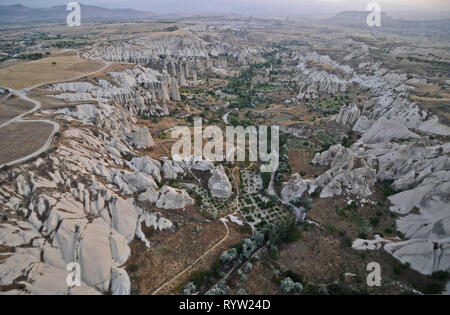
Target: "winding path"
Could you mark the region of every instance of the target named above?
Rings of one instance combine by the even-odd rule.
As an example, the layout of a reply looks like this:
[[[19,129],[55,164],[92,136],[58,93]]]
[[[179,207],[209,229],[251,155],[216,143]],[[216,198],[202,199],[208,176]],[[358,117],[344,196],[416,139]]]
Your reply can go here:
[[[252,225],[248,223],[245,217],[242,213],[239,207],[239,187],[235,178],[234,171],[235,171],[235,167],[232,172],[232,176],[234,181],[236,185],[236,196],[237,210],[233,213],[225,216],[219,220],[225,225],[226,231],[226,235],[224,238],[198,258],[190,265],[170,280],[166,282],[152,293],[152,295],[155,295],[168,285],[190,270],[195,264],[205,257],[228,239],[230,232],[228,227],[226,223],[227,221],[227,217],[233,216],[240,213],[243,218],[246,222],[252,228],[253,234],[255,231]]]
[[[155,295],[164,288],[171,283],[191,269],[195,264],[205,257],[219,246],[228,239],[229,235],[229,229],[226,223],[225,217],[219,220],[225,225],[226,231],[226,236],[220,241],[201,256],[196,260],[189,266],[177,275],[165,283],[152,293],[152,295]]]
[[[34,123],[38,122],[50,124],[54,126],[53,130],[46,142],[41,148],[34,152],[23,157],[7,163],[0,165],[0,169],[6,166],[10,166],[24,162],[35,157],[48,150],[53,140],[53,138],[60,128],[59,124],[53,121],[49,120],[30,120],[22,119],[26,116],[34,113],[42,107],[42,103],[36,100],[30,98],[26,95],[26,91],[28,91],[44,85],[67,82],[80,79],[84,77],[90,76],[105,70],[112,62],[105,62],[105,65],[100,69],[87,74],[85,74],[72,78],[60,81],[48,82],[31,87],[25,89],[21,91],[17,91],[13,89],[4,87],[10,91],[10,94],[14,95],[20,98],[25,101],[30,102],[34,104],[34,108],[13,118],[6,122],[0,125],[0,129],[5,127],[13,123]]]
[[[0,125],[0,129],[14,123],[47,123],[53,125],[54,127],[45,144],[40,148],[36,151],[23,157],[7,163],[0,165],[0,169],[5,166],[9,166],[24,162],[35,157],[48,150],[53,140],[54,135],[58,132],[60,128],[59,124],[50,120],[26,120],[22,118],[25,116],[31,114],[39,110],[42,106],[41,102],[32,99],[27,96],[24,91],[20,91],[10,90],[12,94],[20,98],[25,101],[31,102],[35,105],[34,108]]]

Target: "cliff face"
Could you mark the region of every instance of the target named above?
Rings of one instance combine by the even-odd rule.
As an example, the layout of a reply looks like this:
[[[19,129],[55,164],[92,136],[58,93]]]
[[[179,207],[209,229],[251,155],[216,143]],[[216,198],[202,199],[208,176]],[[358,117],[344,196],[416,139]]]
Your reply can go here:
[[[60,92],[64,92],[54,96],[59,98],[63,95],[65,99],[74,101],[85,100],[98,100],[105,103],[117,102],[124,106],[133,114],[143,116],[164,116],[170,114],[165,104],[166,101],[178,101],[180,98],[177,84],[172,79],[169,75],[160,73],[154,70],[138,66],[118,72],[112,72],[107,74],[110,80],[98,80],[95,85],[85,82],[76,82],[55,84],[49,87],[50,91]]]
[[[198,85],[198,75],[214,66],[219,67],[227,67],[226,57],[231,57],[244,64],[258,50],[249,48],[245,45],[246,37],[231,31],[212,27],[192,29],[186,29],[163,35],[157,35],[112,45],[98,45],[83,50],[79,53],[82,58],[125,62],[142,65],[168,74],[178,80],[179,86]]]
[[[96,46],[81,51],[81,56],[108,60],[133,62],[139,64],[149,64],[161,61],[158,59],[171,58],[176,61],[181,58],[195,58],[199,60],[211,57],[231,56],[241,61],[243,61],[255,52],[245,44],[246,38],[230,30],[225,30],[214,27],[208,27],[204,29],[195,29],[195,32],[188,28],[171,33],[160,35],[155,35],[139,39],[116,45],[100,46]],[[165,64],[169,64],[171,60],[169,59]]]

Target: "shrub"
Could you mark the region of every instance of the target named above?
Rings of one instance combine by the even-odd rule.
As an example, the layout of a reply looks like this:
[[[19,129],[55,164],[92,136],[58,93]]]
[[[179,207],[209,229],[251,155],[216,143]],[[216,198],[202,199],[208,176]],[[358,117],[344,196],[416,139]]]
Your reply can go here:
[[[378,225],[380,221],[379,217],[371,217],[369,220],[369,221],[372,226],[376,226]]]
[[[199,287],[205,283],[209,278],[213,277],[213,273],[210,271],[197,271],[192,274],[190,278],[190,283],[192,283],[195,285],[193,286]]]
[[[332,283],[327,286],[327,290],[330,295],[342,295],[344,294],[344,290],[342,286],[337,283]]]
[[[270,257],[275,260],[279,258],[279,254],[278,249],[276,245],[272,245],[270,249]]]
[[[215,286],[210,290],[205,294],[207,295],[227,295],[228,291],[228,289],[225,284],[221,283]]]
[[[290,278],[288,277],[281,281],[281,283],[280,288],[282,292],[288,294],[293,293],[300,292],[303,290],[303,286],[299,282],[295,282]]]
[[[130,273],[132,273],[136,272],[139,268],[140,267],[136,264],[133,264],[127,267],[127,271]]]
[[[352,246],[352,242],[351,238],[347,237],[346,236],[343,240],[343,245],[346,247],[351,248]]]
[[[434,295],[441,294],[441,293],[443,290],[443,286],[437,283],[431,283],[433,284],[428,284],[425,289],[424,292],[426,294]]]
[[[189,282],[185,287],[183,291],[183,295],[193,295],[191,294],[195,293],[196,287],[194,283],[193,282]]]
[[[440,271],[433,273],[431,276],[431,278],[441,281],[446,281],[450,278],[450,274],[448,272],[444,271]]]
[[[303,280],[302,276],[298,274],[291,270],[289,270],[285,272],[285,276],[292,279],[293,281],[302,283],[303,281]]]
[[[368,237],[367,233],[363,232],[359,233],[358,237],[362,239],[368,239]]]

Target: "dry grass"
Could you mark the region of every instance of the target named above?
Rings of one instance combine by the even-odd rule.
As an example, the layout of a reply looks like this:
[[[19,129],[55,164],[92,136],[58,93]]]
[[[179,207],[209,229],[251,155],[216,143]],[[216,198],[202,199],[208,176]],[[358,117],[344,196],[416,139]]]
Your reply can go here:
[[[316,166],[312,165],[311,163],[316,153],[297,149],[290,149],[289,154],[289,164],[292,169],[292,173],[298,173],[298,174],[302,173],[303,177],[309,178],[313,178],[323,173],[326,169],[326,167]]]
[[[33,104],[27,102],[17,97],[11,96],[0,101],[0,123],[3,123],[33,108]]]
[[[0,154],[0,164],[10,162],[34,152],[42,146],[44,145],[53,129],[53,125],[46,123],[37,122],[35,123],[15,123],[1,129],[0,130]]]
[[[198,213],[198,206],[187,208],[185,212],[178,210],[164,213],[162,214],[173,222],[181,223],[173,234],[165,230],[151,235],[148,240],[155,243],[148,250],[141,241],[136,240],[131,243],[132,256],[127,263],[128,267],[132,265],[138,266],[138,270],[130,275],[140,294],[150,294],[167,281],[174,277],[204,253],[225,237],[226,231],[222,222],[208,222]],[[208,270],[213,262],[217,259],[224,250],[245,238],[239,232],[237,225],[228,222],[230,230],[229,238],[220,246],[193,266],[190,270],[163,289],[158,294],[167,294],[176,293],[187,281],[193,272],[201,270]],[[202,227],[202,232],[194,233],[196,227]],[[144,233],[150,229],[144,228]]]
[[[53,82],[66,80],[85,75],[102,68],[104,64],[103,62],[95,61],[81,60],[75,56],[65,56],[63,57],[52,57],[20,64],[10,67],[6,69],[0,70],[0,85],[19,90]]]

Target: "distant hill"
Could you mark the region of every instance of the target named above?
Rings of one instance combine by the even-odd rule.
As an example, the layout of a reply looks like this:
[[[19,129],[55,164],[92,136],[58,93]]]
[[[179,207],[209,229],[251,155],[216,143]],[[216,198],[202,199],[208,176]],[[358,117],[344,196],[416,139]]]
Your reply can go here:
[[[50,22],[65,22],[67,17],[70,12],[66,10],[66,6],[54,6],[50,8],[31,8],[18,4],[16,5],[4,6],[0,6],[0,24],[20,24],[27,23]],[[135,9],[109,9],[95,6],[91,6],[80,4],[81,8],[81,17],[82,21],[104,21],[131,20],[148,19],[156,16],[154,13],[134,10]]]
[[[331,24],[335,24],[348,27],[368,27],[367,22],[367,18],[370,12],[362,11],[345,11],[337,14],[331,18],[330,18],[325,21]],[[381,20],[382,24],[390,25],[397,23],[394,19],[388,16],[386,12],[381,12]]]
[[[381,14],[381,27],[371,28],[371,31],[383,33],[390,33],[405,36],[420,36],[437,39],[450,40],[450,19],[432,20],[422,20],[418,21],[397,19],[391,18],[387,13],[383,12]],[[343,11],[328,19],[320,21],[323,23],[352,28],[365,29],[369,29],[367,22],[367,18],[370,12],[366,11]]]

